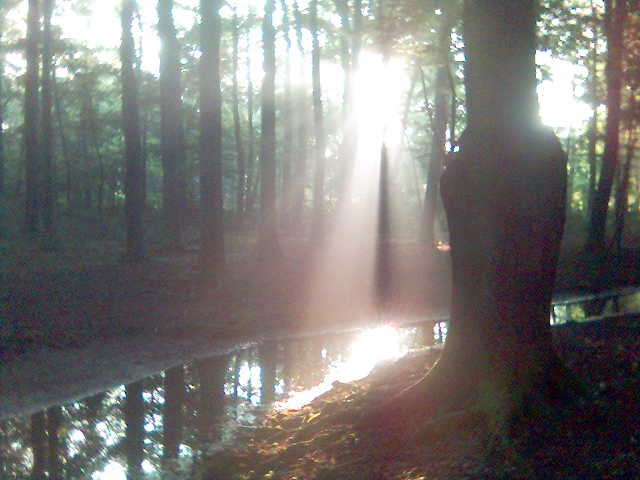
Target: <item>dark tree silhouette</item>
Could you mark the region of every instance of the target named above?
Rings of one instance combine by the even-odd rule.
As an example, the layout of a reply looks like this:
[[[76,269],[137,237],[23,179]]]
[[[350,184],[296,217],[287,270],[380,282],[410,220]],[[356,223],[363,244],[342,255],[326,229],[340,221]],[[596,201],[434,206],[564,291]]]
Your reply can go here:
[[[201,20],[200,39],[202,52],[200,68],[200,179],[202,220],[201,221],[201,257],[202,271],[209,281],[213,273],[219,273],[224,266],[224,237],[222,167],[221,92],[220,75],[220,49],[221,29],[219,9],[223,6],[221,0],[201,0],[200,5]]]
[[[314,124],[314,136],[315,140],[314,151],[315,164],[314,179],[312,237],[314,241],[320,241],[324,235],[325,225],[325,166],[326,144],[322,98],[321,74],[320,67],[321,54],[318,28],[318,0],[310,0],[310,17],[312,40],[312,79]]]
[[[234,9],[232,32],[233,63],[232,66],[233,74],[232,93],[234,132],[236,152],[237,175],[236,190],[236,219],[238,226],[242,226],[245,212],[247,169],[247,164],[242,136],[240,113],[239,85],[238,76],[239,54],[240,26],[236,8]]]
[[[42,200],[42,217],[44,232],[47,236],[46,243],[51,248],[55,243],[54,218],[55,202],[53,170],[54,166],[54,144],[52,106],[53,102],[52,95],[53,42],[52,31],[52,16],[54,8],[54,0],[43,0],[43,41],[42,64],[42,156],[43,165]]]
[[[25,80],[24,129],[25,177],[25,232],[32,237],[38,232],[38,188],[40,163],[40,154],[38,128],[39,118],[38,98],[39,68],[40,15],[40,0],[29,0],[28,7],[26,48],[26,58],[27,68]]]
[[[221,429],[219,428],[221,417],[224,413],[225,385],[226,373],[229,362],[228,356],[216,356],[210,358],[201,360],[197,362],[197,372],[200,384],[197,427],[199,437],[203,451],[212,442],[220,441]]]
[[[586,245],[586,251],[601,260],[605,253],[606,231],[607,218],[612,187],[619,160],[619,136],[621,112],[622,64],[624,49],[624,32],[628,9],[627,0],[605,0],[605,32],[608,50],[606,59],[607,115],[605,134],[605,146],[599,180],[592,206],[589,230]]]
[[[47,447],[46,424],[46,419],[45,412],[41,411],[31,415],[31,419],[30,423],[31,427],[30,436],[32,455],[33,459],[32,461],[31,480],[46,480],[46,453]]]
[[[160,67],[161,137],[161,151],[163,170],[163,206],[165,226],[168,241],[173,246],[179,246],[182,242],[181,237],[183,226],[183,212],[186,205],[186,157],[184,131],[182,115],[182,91],[181,80],[180,47],[176,34],[173,18],[173,0],[159,0],[158,5],[158,30],[161,41]]]
[[[145,200],[144,191],[145,171],[141,140],[140,111],[138,85],[138,77],[134,67],[136,58],[132,28],[133,16],[137,7],[135,0],[122,0],[121,20],[122,36],[120,51],[121,64],[123,129],[125,141],[126,170],[125,189],[127,244],[127,260],[132,261],[138,261],[142,259],[143,253],[143,213]]]
[[[54,406],[49,408],[46,413],[47,429],[48,449],[47,453],[49,480],[63,480],[63,469],[62,458],[64,457],[63,444],[60,437],[60,433],[62,425],[62,408],[58,406]]]
[[[275,53],[275,30],[273,24],[274,0],[266,0],[263,23],[263,37],[264,59],[263,65],[264,75],[262,84],[261,97],[262,106],[261,113],[261,142],[260,165],[261,220],[258,240],[257,253],[260,258],[269,259],[279,258],[281,254],[278,238],[278,217],[276,203],[276,112],[275,89],[276,66]]]
[[[0,101],[0,237],[4,234],[5,224],[4,214],[2,210],[4,207],[4,201],[6,186],[6,163],[5,142],[4,123],[5,113],[4,102]],[[0,18],[0,99],[3,99],[5,91],[4,87],[5,51],[3,40],[4,28],[4,18]]]

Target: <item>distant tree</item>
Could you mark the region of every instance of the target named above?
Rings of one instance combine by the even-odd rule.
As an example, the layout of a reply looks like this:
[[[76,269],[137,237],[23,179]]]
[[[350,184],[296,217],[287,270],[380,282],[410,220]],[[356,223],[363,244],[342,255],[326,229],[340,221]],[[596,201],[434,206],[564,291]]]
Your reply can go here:
[[[549,322],[550,305],[564,221],[566,190],[566,158],[555,135],[540,124],[536,91],[536,25],[538,2],[534,0],[466,0],[464,4],[465,78],[467,97],[467,127],[461,139],[461,152],[450,160],[440,184],[450,231],[452,267],[452,293],[451,316],[447,339],[441,359],[426,377],[399,396],[414,407],[435,412],[463,409],[475,404],[487,415],[490,429],[499,437],[508,434],[512,419],[524,407],[547,406],[552,395],[569,395],[573,383],[553,347]]]
[[[43,170],[42,193],[42,218],[47,247],[51,247],[55,245],[54,217],[55,205],[54,178],[54,143],[52,107],[53,103],[52,88],[53,51],[52,22],[52,16],[54,8],[54,0],[43,0],[43,40],[42,63],[42,153]]]
[[[263,37],[264,59],[263,66],[264,74],[261,93],[261,151],[260,155],[261,217],[257,250],[258,256],[265,259],[272,259],[281,255],[278,238],[278,216],[276,204],[276,113],[275,90],[276,67],[275,52],[275,30],[273,24],[274,0],[266,0],[263,23]]]
[[[39,170],[41,167],[38,129],[39,125],[39,107],[38,103],[39,87],[39,46],[41,33],[40,28],[40,0],[29,0],[28,7],[26,48],[26,57],[27,69],[25,77],[24,131],[25,175],[25,228],[27,235],[32,237],[37,233],[39,220],[38,197]]]
[[[247,164],[242,136],[242,129],[240,115],[239,82],[238,74],[239,60],[240,25],[236,7],[234,8],[232,31],[232,49],[233,53],[232,68],[233,73],[232,86],[233,117],[234,125],[234,134],[236,153],[237,176],[236,187],[236,221],[239,227],[242,225],[245,212],[247,169]]]
[[[284,94],[282,105],[283,133],[284,141],[282,147],[282,180],[281,211],[287,222],[291,222],[289,216],[292,199],[292,175],[293,153],[293,145],[292,141],[295,124],[295,119],[293,113],[293,93],[291,59],[291,49],[292,45],[289,9],[287,0],[281,0],[282,18],[282,28],[284,32],[284,39],[286,44]]]
[[[447,121],[447,107],[449,92],[451,33],[455,17],[451,5],[446,5],[440,17],[436,58],[436,69],[434,108],[431,130],[431,147],[423,214],[421,234],[422,240],[431,250],[435,250],[435,227],[436,215],[439,197],[439,183],[445,159],[445,148]]]
[[[144,194],[145,171],[142,153],[138,77],[135,68],[136,56],[132,31],[133,16],[137,6],[135,0],[122,0],[121,20],[122,34],[122,41],[120,49],[122,90],[122,118],[125,143],[126,171],[125,190],[127,245],[127,260],[132,261],[138,261],[142,259],[143,253],[143,213],[145,201]]]
[[[607,104],[607,116],[605,132],[605,146],[599,180],[592,206],[588,236],[585,247],[587,252],[600,259],[604,256],[606,247],[606,227],[612,188],[619,161],[619,143],[621,111],[622,71],[622,63],[624,51],[624,33],[628,10],[627,0],[605,0],[605,33],[607,40],[606,78]]]
[[[5,223],[5,216],[6,176],[6,164],[5,139],[4,125],[5,113],[4,99],[5,91],[4,85],[5,79],[4,73],[5,67],[5,46],[3,42],[4,26],[4,12],[0,11],[0,38],[0,239],[5,233],[6,226]]]
[[[201,207],[202,218],[201,223],[201,261],[203,273],[208,277],[214,274],[219,274],[224,265],[224,235],[222,165],[222,131],[221,102],[220,57],[221,24],[219,11],[222,6],[222,0],[200,0],[201,23],[200,30],[200,39],[202,54],[200,61],[200,173]]]
[[[275,400],[276,371],[277,355],[277,344],[273,343],[268,343],[260,347],[259,351],[260,361],[260,366],[261,394],[260,400],[263,405],[271,405]]]
[[[161,41],[160,68],[161,136],[161,150],[163,170],[163,210],[167,239],[172,246],[179,246],[181,242],[184,210],[186,206],[186,158],[185,141],[182,110],[182,96],[180,50],[173,19],[173,0],[158,0],[158,30]]]
[[[318,0],[310,0],[310,17],[312,41],[312,79],[314,123],[314,137],[315,141],[314,148],[315,168],[314,181],[312,237],[315,242],[321,240],[325,233],[325,180],[325,166],[326,144],[322,98],[321,75],[320,67],[321,56],[318,25]]]
[[[32,456],[33,457],[31,475],[31,480],[46,480],[46,453],[47,447],[46,424],[46,418],[44,410],[31,415],[31,428],[30,437]]]
[[[144,441],[145,433],[144,426],[145,408],[143,396],[143,382],[140,381],[126,385],[125,390],[124,413],[126,429],[124,443],[127,466],[126,470],[127,480],[142,480],[143,476],[142,463],[144,459]]]

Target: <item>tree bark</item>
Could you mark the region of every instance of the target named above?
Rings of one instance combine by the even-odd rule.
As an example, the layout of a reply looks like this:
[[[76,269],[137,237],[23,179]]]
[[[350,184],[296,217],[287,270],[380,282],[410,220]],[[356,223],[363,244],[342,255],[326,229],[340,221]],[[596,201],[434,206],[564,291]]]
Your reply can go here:
[[[46,445],[47,441],[46,430],[46,421],[45,412],[43,411],[31,415],[30,426],[31,426],[30,435],[31,446],[33,461],[32,460],[31,480],[46,480]]]
[[[450,231],[452,271],[452,297],[450,325],[442,358],[423,380],[402,394],[408,400],[420,399],[421,408],[457,410],[475,404],[487,415],[490,430],[501,437],[507,432],[512,420],[527,400],[548,399],[552,395],[564,393],[565,370],[553,348],[549,322],[551,298],[565,215],[566,181],[566,158],[555,135],[541,125],[538,116],[535,67],[537,1],[466,0],[463,14],[466,55],[465,75],[468,119],[467,128],[461,139],[461,152],[450,161],[441,179],[441,191]]]
[[[183,212],[186,205],[186,153],[182,109],[182,97],[180,51],[173,19],[173,0],[159,0],[158,5],[158,30],[161,41],[160,66],[161,147],[161,153],[163,169],[163,209],[165,225],[165,230],[169,244],[174,247],[180,247],[182,243],[183,219]]]
[[[127,241],[127,259],[133,262],[141,260],[143,256],[143,224],[145,168],[142,154],[138,79],[134,68],[135,60],[135,51],[132,30],[133,15],[137,7],[135,0],[123,0],[121,14],[122,42],[120,50],[121,64],[123,129],[125,140],[126,174],[125,183],[125,201]]]
[[[631,168],[635,153],[636,141],[634,127],[630,125],[629,136],[626,148],[626,157],[616,190],[615,201],[615,216],[614,231],[612,241],[612,245],[617,254],[621,254],[623,249],[623,237],[625,226],[625,222],[628,206],[629,187],[631,174]]]
[[[276,66],[275,53],[275,30],[273,24],[274,0],[266,0],[264,13],[263,28],[264,62],[263,67],[264,73],[261,96],[262,107],[261,114],[261,175],[260,179],[261,193],[261,219],[258,243],[258,257],[272,260],[281,256],[278,238],[278,217],[276,203],[276,114],[275,89]]]
[[[224,243],[223,189],[222,176],[222,147],[220,53],[221,27],[219,10],[222,6],[222,0],[201,0],[200,4],[202,24],[200,29],[202,54],[200,68],[200,178],[202,219],[201,224],[201,261],[202,271],[209,281],[213,274],[219,275],[224,267],[225,260]]]
[[[605,32],[607,40],[606,80],[607,88],[607,116],[605,136],[605,145],[600,176],[592,207],[588,237],[585,247],[586,251],[597,259],[602,260],[605,254],[606,246],[606,228],[611,192],[615,175],[618,165],[622,78],[622,63],[624,48],[624,31],[627,14],[627,0],[605,0]]]
[[[312,240],[318,243],[325,235],[325,194],[324,190],[325,172],[326,141],[324,123],[324,116],[322,98],[321,73],[320,69],[321,53],[318,28],[318,0],[311,0],[310,6],[312,44],[312,79],[315,147],[314,152],[315,161],[313,207]]]
[[[126,396],[124,406],[124,413],[126,429],[125,446],[125,453],[127,465],[126,472],[127,480],[142,480],[143,476],[142,463],[144,459],[144,420],[145,412],[143,396],[143,382],[136,382],[126,386]]]
[[[25,171],[25,230],[28,236],[34,237],[38,230],[38,189],[40,162],[40,149],[38,132],[39,114],[38,101],[39,67],[38,63],[39,55],[40,23],[40,0],[29,0],[28,7],[26,48],[26,57],[27,69],[25,77],[24,133]]]

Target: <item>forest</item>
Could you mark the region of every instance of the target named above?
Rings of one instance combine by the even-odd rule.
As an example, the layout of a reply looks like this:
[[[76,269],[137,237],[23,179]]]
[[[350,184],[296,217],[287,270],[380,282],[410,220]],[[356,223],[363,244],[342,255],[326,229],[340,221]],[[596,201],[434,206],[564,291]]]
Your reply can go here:
[[[635,0],[194,0],[0,0],[0,478],[17,480],[290,479],[639,478],[640,337],[640,4]]]

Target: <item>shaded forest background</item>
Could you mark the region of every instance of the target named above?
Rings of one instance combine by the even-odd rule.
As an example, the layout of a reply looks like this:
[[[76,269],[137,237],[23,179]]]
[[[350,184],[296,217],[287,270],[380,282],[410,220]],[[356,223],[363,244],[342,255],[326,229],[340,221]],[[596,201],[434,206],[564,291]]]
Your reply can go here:
[[[202,243],[202,261],[212,269],[224,259],[223,233],[258,233],[260,251],[277,252],[277,235],[321,238],[328,222],[344,203],[358,148],[363,104],[387,101],[383,91],[378,98],[355,99],[367,84],[377,85],[372,64],[387,72],[391,88],[398,92],[393,119],[395,134],[390,178],[394,236],[433,242],[446,239],[446,228],[438,211],[437,184],[447,150],[454,150],[465,124],[462,44],[458,5],[450,2],[315,1],[246,2],[236,6],[219,2],[157,2],[157,11],[126,1],[109,9],[121,31],[96,28],[101,19],[90,16],[97,2],[3,1],[0,160],[1,230],[5,249],[26,236],[41,250],[85,246],[94,240],[125,248],[128,259],[140,259],[147,251]],[[551,79],[563,68],[571,78],[575,97],[588,113],[557,129],[569,158],[568,237],[593,252],[632,245],[638,229],[637,148],[639,71],[638,12],[634,2],[545,1],[540,23],[540,80]],[[381,144],[383,132],[368,131],[366,142]],[[92,33],[81,22],[94,22],[95,38],[80,38],[78,32]],[[143,50],[157,46],[157,57]]]

